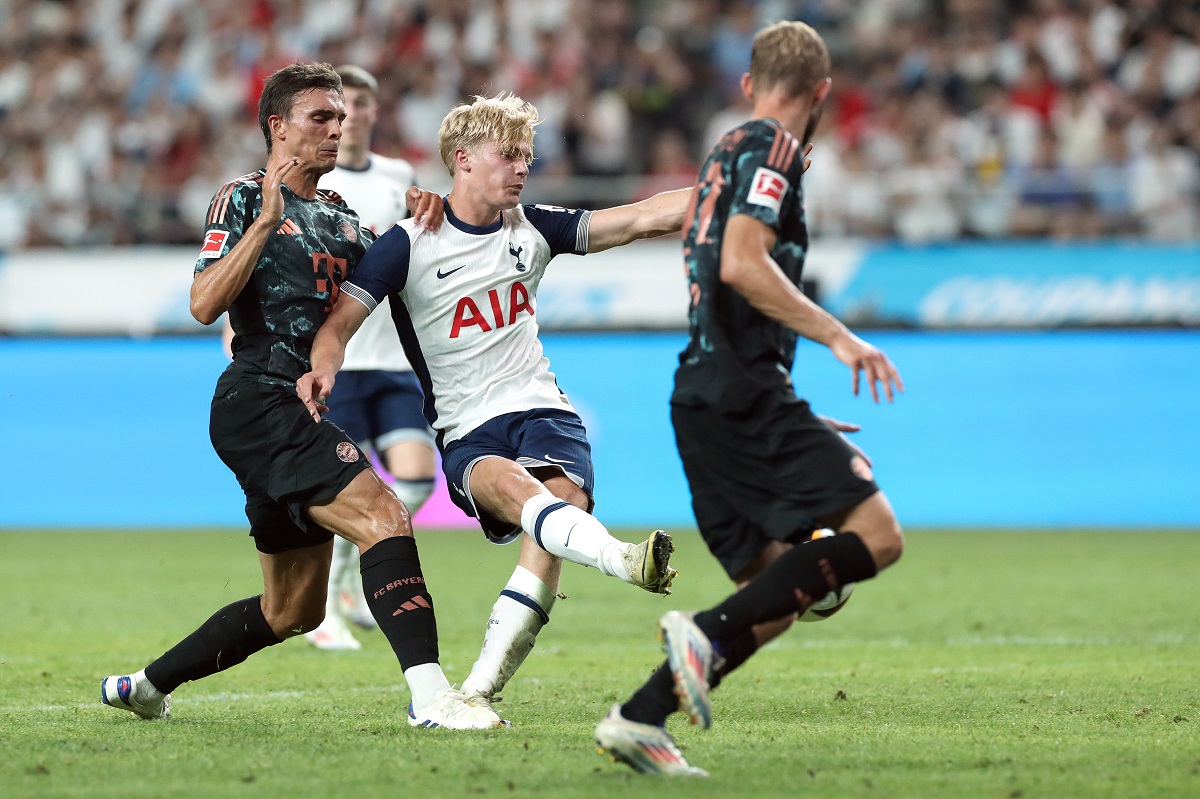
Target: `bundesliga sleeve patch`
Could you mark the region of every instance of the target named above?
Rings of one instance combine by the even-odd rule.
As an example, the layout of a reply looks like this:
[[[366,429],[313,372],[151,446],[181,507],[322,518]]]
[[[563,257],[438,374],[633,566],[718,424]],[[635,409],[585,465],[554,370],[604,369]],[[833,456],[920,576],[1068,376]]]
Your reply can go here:
[[[763,206],[770,209],[776,213],[780,212],[781,202],[789,187],[788,181],[780,174],[764,167],[759,167],[755,172],[747,198],[748,203]]]
[[[206,233],[198,258],[207,259],[219,258],[223,254],[224,246],[230,234],[228,231],[212,230]]]

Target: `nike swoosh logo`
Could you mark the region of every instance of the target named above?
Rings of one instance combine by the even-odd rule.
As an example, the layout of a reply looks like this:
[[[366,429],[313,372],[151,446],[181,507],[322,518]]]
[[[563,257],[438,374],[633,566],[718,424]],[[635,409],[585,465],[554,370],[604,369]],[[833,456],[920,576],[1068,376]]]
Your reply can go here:
[[[439,269],[436,275],[438,279],[443,279],[466,267],[465,264],[454,269],[444,272]]]
[[[547,461],[555,463],[564,464],[573,464],[573,461],[567,460],[563,460],[552,457],[547,454],[544,457]]]

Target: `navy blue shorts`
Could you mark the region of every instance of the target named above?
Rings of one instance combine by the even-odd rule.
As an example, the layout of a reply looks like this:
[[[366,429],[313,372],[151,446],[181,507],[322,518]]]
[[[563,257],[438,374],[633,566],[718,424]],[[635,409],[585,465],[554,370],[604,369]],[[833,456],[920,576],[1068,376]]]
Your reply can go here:
[[[497,456],[511,460],[530,470],[540,467],[558,468],[585,492],[589,500],[589,512],[593,506],[594,472],[590,448],[582,421],[575,413],[556,409],[541,408],[522,412],[505,414],[488,421],[473,430],[467,436],[447,444],[443,453],[443,467],[452,501],[467,514],[478,519],[489,541],[499,544],[511,543],[522,534],[521,526],[513,526],[477,509],[468,491],[470,471],[476,463],[486,457]]]
[[[433,435],[423,414],[423,396],[418,380],[412,372],[366,371],[340,371],[328,403],[329,411],[324,416],[344,430],[360,447],[371,448],[381,453],[400,441],[419,440],[433,444]]]

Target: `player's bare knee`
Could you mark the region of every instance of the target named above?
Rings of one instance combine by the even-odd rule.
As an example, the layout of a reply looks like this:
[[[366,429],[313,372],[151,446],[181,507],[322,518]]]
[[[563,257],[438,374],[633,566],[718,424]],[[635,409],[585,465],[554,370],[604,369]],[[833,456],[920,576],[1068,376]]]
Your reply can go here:
[[[358,509],[352,509],[347,515],[347,526],[344,536],[363,551],[388,538],[400,536],[412,537],[411,517],[407,508],[380,480],[376,488]]]
[[[301,601],[284,601],[264,608],[264,616],[272,630],[279,638],[286,639],[316,629],[325,618],[325,603],[308,603]]]
[[[859,533],[871,554],[874,560],[877,570],[881,571],[899,560],[903,552],[904,546],[903,532],[897,520],[893,517],[866,531]]]

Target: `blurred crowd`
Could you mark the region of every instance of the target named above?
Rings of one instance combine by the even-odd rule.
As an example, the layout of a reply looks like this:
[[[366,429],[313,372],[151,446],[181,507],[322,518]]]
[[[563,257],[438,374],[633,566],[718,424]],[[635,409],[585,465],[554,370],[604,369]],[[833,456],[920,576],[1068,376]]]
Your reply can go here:
[[[198,242],[209,198],[221,184],[262,165],[266,153],[255,110],[264,77],[295,59],[360,64],[380,78],[382,105],[373,150],[413,161],[423,187],[442,189],[448,180],[437,154],[436,133],[445,111],[471,95],[510,90],[535,103],[541,113],[531,198],[599,207],[691,183],[708,147],[749,114],[737,86],[758,27],[781,18],[806,20],[823,33],[834,57],[834,85],[805,185],[811,226],[817,234],[892,237],[920,243],[960,238],[1141,236],[1170,241],[1200,237],[1200,9],[1180,0],[589,0],[4,0],[0,10],[0,248]]]

